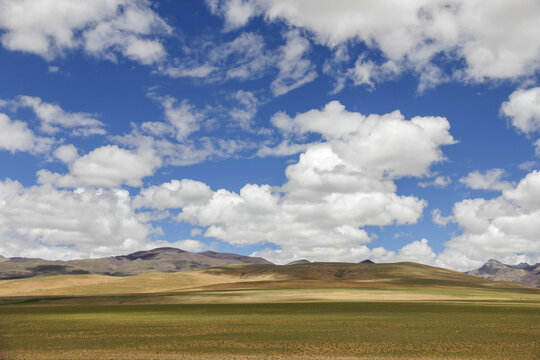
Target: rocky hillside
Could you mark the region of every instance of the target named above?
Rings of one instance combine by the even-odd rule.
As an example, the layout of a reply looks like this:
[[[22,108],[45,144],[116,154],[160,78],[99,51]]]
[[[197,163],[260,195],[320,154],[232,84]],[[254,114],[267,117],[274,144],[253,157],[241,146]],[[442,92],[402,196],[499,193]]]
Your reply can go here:
[[[467,274],[480,277],[491,280],[498,281],[509,281],[531,286],[540,287],[540,263],[533,265],[531,265],[524,263],[516,265],[507,265],[491,258],[488,262],[478,269],[467,272]]]
[[[127,255],[93,259],[87,259],[64,261],[53,261],[36,258],[8,258],[0,257],[0,280],[23,278],[44,275],[79,274],[99,274],[117,276],[127,276],[153,272],[178,272],[234,264],[272,264],[263,258],[245,256],[227,253],[218,253],[209,251],[201,253],[193,253],[178,249],[166,247],[137,252]]]

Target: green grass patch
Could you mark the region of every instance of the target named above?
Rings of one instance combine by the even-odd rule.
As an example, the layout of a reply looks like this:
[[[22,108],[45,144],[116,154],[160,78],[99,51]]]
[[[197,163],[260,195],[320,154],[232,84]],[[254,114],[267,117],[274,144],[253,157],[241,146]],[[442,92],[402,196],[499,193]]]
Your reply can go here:
[[[315,358],[448,359],[536,359],[540,353],[540,307],[538,303],[460,302],[382,302],[320,303],[299,303],[132,305],[36,306],[28,304],[0,306],[0,359],[148,359],[277,358]]]

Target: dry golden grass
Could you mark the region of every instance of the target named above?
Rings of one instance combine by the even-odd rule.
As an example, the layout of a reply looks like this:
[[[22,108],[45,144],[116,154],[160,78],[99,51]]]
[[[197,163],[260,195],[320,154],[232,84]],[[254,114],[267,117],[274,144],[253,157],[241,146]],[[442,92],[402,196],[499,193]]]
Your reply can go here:
[[[402,301],[415,300],[536,300],[540,294],[540,289],[530,288],[517,284],[491,281],[448,270],[410,263],[368,265],[362,264],[319,263],[315,264],[288,266],[260,265],[236,265],[179,273],[151,273],[128,277],[116,277],[96,275],[67,275],[0,281],[0,297],[6,298],[21,297],[92,297],[88,301],[97,301],[96,297],[109,297],[105,301],[126,301],[162,303],[212,303],[298,301],[380,301],[397,300]],[[117,295],[121,298],[109,298]]]

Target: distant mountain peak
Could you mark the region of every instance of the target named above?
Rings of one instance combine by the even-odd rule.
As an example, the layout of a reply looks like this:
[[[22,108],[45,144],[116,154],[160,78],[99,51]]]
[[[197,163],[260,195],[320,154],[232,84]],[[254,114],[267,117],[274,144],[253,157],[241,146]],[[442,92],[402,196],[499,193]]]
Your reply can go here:
[[[526,285],[540,287],[540,272],[536,272],[537,265],[530,265],[526,263],[521,263],[517,265],[508,265],[494,259],[489,259],[483,266],[478,269],[466,272],[467,274],[497,281],[510,281],[520,283]]]
[[[540,264],[538,263],[537,263],[533,265],[526,263],[523,262],[516,265],[510,265],[510,267],[517,269],[521,269],[529,271],[531,271],[538,267]]]
[[[497,260],[493,259],[489,259],[480,269],[481,270],[489,272],[501,270],[507,268],[508,268],[508,266]]]
[[[292,265],[307,264],[311,264],[311,262],[309,260],[305,259],[301,259],[299,260],[293,261],[285,265]]]
[[[254,257],[242,255],[231,253],[223,253],[211,251],[205,251],[198,254],[214,259],[231,260],[237,260],[235,261],[245,262],[246,259],[250,259],[249,261],[250,263],[267,264],[272,264],[272,263],[263,258],[259,257]]]
[[[369,259],[366,259],[358,263],[363,264],[375,264],[375,262],[373,262],[373,261]]]
[[[167,253],[176,254],[185,253],[186,251],[177,248],[169,247],[159,247],[161,248],[156,248],[149,250],[139,251],[123,256],[118,256],[115,258],[127,258],[131,260],[139,259],[146,260],[154,258],[162,254]]]

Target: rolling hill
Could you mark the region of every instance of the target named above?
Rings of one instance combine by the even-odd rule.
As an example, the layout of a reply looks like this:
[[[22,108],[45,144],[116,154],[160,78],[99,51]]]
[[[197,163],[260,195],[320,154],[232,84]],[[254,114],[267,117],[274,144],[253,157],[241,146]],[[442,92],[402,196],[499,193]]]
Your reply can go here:
[[[129,276],[153,272],[161,272],[172,273],[232,264],[272,264],[263,258],[245,256],[228,253],[218,253],[210,251],[199,253],[193,253],[175,248],[165,247],[144,251],[140,251],[126,255],[94,259],[85,259],[65,261],[53,261],[36,258],[10,258],[0,257],[0,280],[27,278],[36,276],[53,275],[98,274],[116,276]]]
[[[90,274],[49,276],[0,281],[0,298],[56,297],[66,297],[65,301],[84,298],[93,303],[97,301],[149,303],[187,303],[327,301],[450,300],[509,300],[533,298],[538,300],[540,290],[509,282],[495,282],[453,271],[414,263],[377,264],[325,263],[308,263],[291,265],[253,264],[231,265],[177,273],[149,273],[126,277],[120,277]]]

